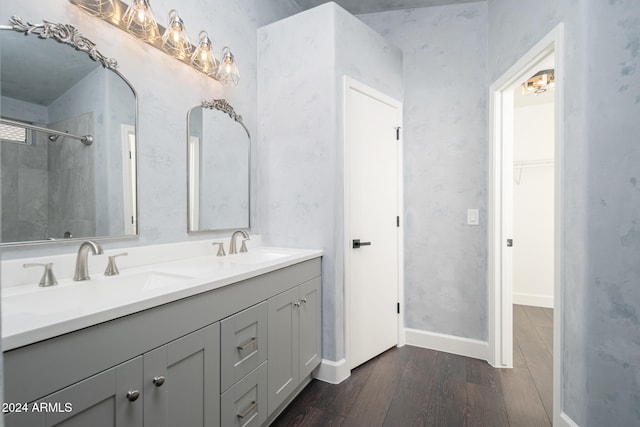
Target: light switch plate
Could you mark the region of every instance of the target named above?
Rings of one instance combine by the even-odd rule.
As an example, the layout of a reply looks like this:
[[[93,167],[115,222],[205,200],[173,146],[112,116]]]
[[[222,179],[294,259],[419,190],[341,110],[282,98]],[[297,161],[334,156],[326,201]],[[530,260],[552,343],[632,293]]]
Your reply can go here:
[[[479,209],[467,209],[467,224],[470,225],[479,225]]]

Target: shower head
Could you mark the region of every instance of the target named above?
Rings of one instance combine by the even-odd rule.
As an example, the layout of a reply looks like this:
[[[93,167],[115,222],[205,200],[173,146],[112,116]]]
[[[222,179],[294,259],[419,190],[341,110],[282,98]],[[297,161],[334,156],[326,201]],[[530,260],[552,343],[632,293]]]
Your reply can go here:
[[[56,134],[50,134],[49,136],[48,134],[48,139],[52,142],[58,141],[56,140],[58,139],[60,135]]]

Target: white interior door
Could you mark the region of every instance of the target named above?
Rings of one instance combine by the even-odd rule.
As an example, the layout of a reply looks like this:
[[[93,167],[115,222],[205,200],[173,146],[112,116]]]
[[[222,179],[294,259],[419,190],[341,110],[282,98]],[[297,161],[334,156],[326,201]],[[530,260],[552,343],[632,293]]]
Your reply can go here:
[[[347,125],[347,207],[348,215],[347,234],[348,239],[347,276],[349,290],[350,312],[349,320],[350,328],[349,365],[353,368],[398,344],[398,319],[397,304],[399,300],[398,290],[399,258],[399,193],[398,158],[400,149],[399,130],[401,116],[399,103],[358,87],[347,85],[346,113]],[[359,238],[360,244],[355,243]]]

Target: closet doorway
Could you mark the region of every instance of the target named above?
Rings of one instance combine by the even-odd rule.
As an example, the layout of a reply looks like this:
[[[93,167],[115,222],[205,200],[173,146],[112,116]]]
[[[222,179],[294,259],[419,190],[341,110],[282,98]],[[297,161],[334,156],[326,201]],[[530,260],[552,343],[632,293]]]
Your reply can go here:
[[[554,425],[560,422],[561,406],[562,304],[562,196],[564,117],[563,96],[564,26],[559,24],[490,86],[490,119],[489,210],[489,267],[488,272],[489,294],[489,362],[495,367],[512,368],[521,362],[522,352],[517,352],[519,343],[514,341],[514,302],[535,303],[539,305],[553,305],[552,326],[552,386],[537,394],[544,395]],[[541,147],[534,147],[533,152],[519,158],[513,156],[523,156],[523,149],[516,147],[516,112],[514,92],[522,90],[522,83],[549,69],[553,69],[554,84],[553,121],[553,158]],[[542,223],[540,213],[530,216],[530,224],[521,224],[526,219],[517,212],[533,208],[529,205],[516,206],[513,199],[535,191],[524,184],[526,177],[533,178],[544,168],[552,168],[552,206],[547,206],[547,214],[551,209],[552,223],[546,227],[546,240],[551,240],[551,262],[548,252],[540,257],[541,261],[526,258],[526,241]],[[546,285],[551,287],[552,299],[539,287],[541,279],[527,280],[541,271],[543,262],[548,269]],[[542,178],[527,179],[527,184],[541,184]],[[514,286],[514,280],[525,276],[527,281]],[[535,235],[533,240],[545,240],[541,235]],[[525,312],[526,320],[531,324],[531,316]],[[528,263],[529,273],[521,268]],[[544,194],[543,199],[548,201],[550,194]],[[521,242],[517,239],[518,227],[520,231]],[[521,271],[514,271],[520,265]],[[524,314],[518,310],[517,316]]]

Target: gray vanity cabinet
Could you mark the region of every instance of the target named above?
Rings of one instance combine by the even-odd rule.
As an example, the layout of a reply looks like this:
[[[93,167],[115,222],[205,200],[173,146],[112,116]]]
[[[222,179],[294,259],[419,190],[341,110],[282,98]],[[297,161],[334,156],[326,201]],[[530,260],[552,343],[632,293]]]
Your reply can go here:
[[[321,281],[318,277],[268,300],[268,358],[269,362],[268,377],[268,402],[269,414],[273,413],[296,390],[300,383],[320,362],[320,295]]]
[[[11,414],[5,418],[6,426],[11,427],[59,426],[64,427],[82,426],[103,427],[143,427],[143,417],[142,379],[140,374],[143,363],[141,356],[120,365],[107,370],[61,390],[28,405],[29,413],[23,414]]]
[[[309,375],[321,363],[321,279],[317,278],[299,286],[300,307],[299,308],[299,370],[301,379]]]
[[[230,387],[267,360],[267,302],[258,304],[221,321],[221,392],[225,392]]]
[[[215,289],[11,350],[4,353],[5,402],[29,402],[29,410],[35,404],[47,404],[44,412],[12,413],[3,416],[6,427],[80,426],[151,427],[267,425],[277,414],[311,379],[310,373],[320,362],[320,314],[321,260],[316,258]],[[65,404],[70,404],[73,411],[67,412]]]
[[[198,426],[214,427],[219,425],[220,409],[219,405],[220,363],[220,348],[219,344],[220,334],[219,323],[215,323],[149,352],[144,355],[144,426],[149,427]]]

